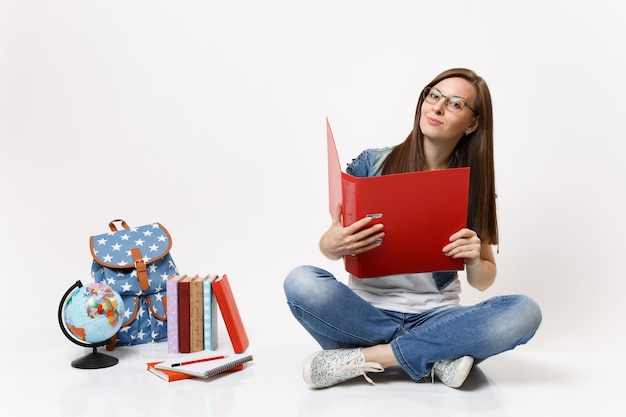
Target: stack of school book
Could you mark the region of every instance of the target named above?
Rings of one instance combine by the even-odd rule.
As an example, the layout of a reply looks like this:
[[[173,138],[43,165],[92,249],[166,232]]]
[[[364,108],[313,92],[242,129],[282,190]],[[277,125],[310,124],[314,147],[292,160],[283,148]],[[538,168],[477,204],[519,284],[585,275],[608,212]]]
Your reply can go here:
[[[218,344],[218,307],[225,325],[235,355],[228,355],[231,361],[211,363],[211,369],[215,366],[223,372],[243,369],[243,362],[236,361],[245,358],[251,360],[251,355],[242,355],[249,345],[249,340],[227,276],[209,275],[205,276],[173,275],[166,281],[167,301],[166,309],[168,321],[168,353],[183,361],[197,359],[195,355],[199,355],[203,358],[210,357],[206,354],[216,351]],[[177,369],[167,368],[167,361],[146,363],[149,371],[168,381],[199,377],[197,374],[190,374],[185,371],[195,369],[194,367],[182,366]]]
[[[198,275],[173,275],[166,281],[167,301],[166,309],[168,326],[168,353],[192,353],[207,349],[212,350],[216,349],[218,343],[216,302],[211,285],[216,278],[213,274],[202,277]]]

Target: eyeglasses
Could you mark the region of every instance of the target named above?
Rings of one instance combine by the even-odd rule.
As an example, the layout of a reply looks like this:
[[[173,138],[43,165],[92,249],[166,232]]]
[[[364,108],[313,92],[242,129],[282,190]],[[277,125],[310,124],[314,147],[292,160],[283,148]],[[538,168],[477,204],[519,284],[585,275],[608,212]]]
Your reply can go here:
[[[453,96],[447,96],[442,94],[438,89],[431,87],[426,87],[423,92],[422,97],[423,95],[424,100],[431,104],[437,103],[441,98],[445,99],[444,105],[448,111],[455,113],[461,112],[465,107],[469,108],[476,115],[476,111],[463,99],[459,97]]]

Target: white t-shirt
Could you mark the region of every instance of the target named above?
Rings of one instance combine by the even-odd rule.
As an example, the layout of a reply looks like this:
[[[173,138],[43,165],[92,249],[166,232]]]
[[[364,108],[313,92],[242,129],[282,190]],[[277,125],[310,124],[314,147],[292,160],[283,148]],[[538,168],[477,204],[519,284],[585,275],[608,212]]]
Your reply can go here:
[[[405,313],[418,314],[436,308],[459,305],[460,301],[461,284],[458,277],[442,290],[438,290],[432,273],[419,273],[417,274],[404,274],[362,279],[350,275],[348,285],[356,294],[377,308]]]

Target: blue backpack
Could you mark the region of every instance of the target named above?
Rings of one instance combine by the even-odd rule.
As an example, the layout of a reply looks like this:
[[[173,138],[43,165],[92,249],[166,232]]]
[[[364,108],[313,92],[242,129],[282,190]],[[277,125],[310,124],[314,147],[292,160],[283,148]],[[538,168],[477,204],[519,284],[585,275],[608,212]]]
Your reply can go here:
[[[178,272],[170,253],[172,242],[171,236],[161,224],[154,223],[138,227],[129,227],[124,220],[116,219],[109,223],[110,232],[90,237],[90,249],[93,259],[91,273],[93,280],[108,285],[121,294],[124,304],[124,314],[122,327],[106,346],[107,350],[113,350],[115,346],[126,346],[167,340],[167,309],[166,282],[168,278]],[[121,229],[117,227],[116,223],[121,223]]]

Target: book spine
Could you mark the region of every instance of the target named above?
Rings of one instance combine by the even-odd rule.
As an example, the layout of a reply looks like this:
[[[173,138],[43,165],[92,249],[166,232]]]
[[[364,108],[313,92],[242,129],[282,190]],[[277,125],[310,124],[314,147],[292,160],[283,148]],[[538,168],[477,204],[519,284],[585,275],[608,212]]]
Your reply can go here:
[[[216,350],[218,342],[217,333],[217,307],[215,298],[211,286],[212,281],[216,276],[207,276],[203,282],[203,312],[204,334],[204,345],[206,350]]]
[[[203,283],[200,277],[196,276],[190,283],[190,352],[196,352],[204,350],[203,319]]]
[[[212,288],[214,293],[235,353],[241,353],[246,350],[249,344],[249,340],[238,309],[227,275],[223,275],[212,282]]]
[[[180,276],[176,275],[169,277],[166,283],[167,303],[167,309],[166,313],[167,319],[167,333],[168,353],[174,354],[179,353],[178,317],[178,280]]]
[[[179,353],[190,353],[190,281],[186,278],[179,282],[178,289],[179,325]]]

